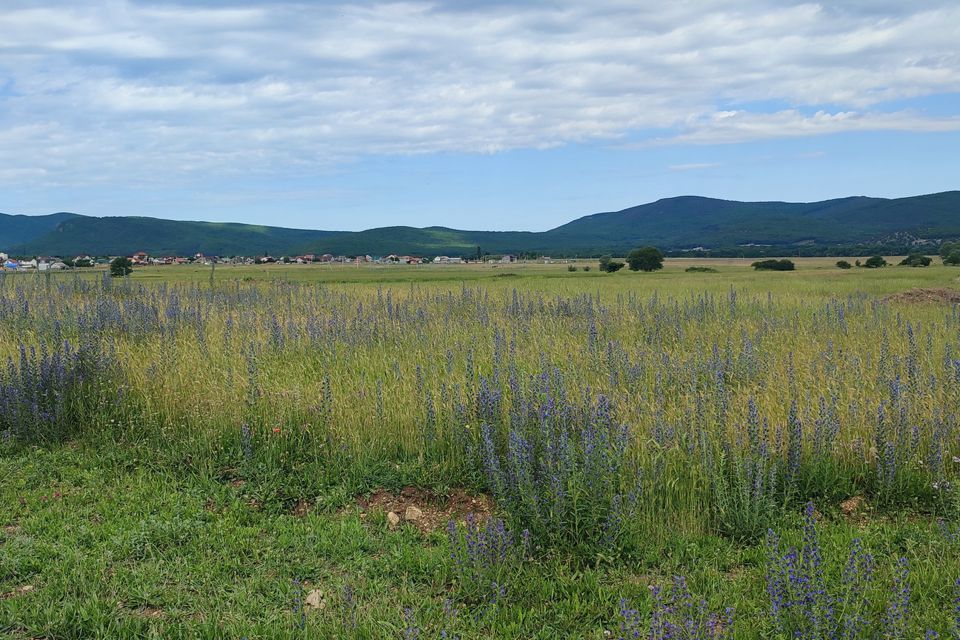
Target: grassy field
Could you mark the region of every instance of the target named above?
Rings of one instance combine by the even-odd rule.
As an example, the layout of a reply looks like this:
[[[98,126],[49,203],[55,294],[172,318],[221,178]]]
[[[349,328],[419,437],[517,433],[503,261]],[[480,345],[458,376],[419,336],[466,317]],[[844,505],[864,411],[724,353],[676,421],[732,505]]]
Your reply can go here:
[[[0,634],[16,638],[841,638],[960,638],[960,313],[946,290],[960,289],[960,270],[945,267],[838,270],[834,258],[797,259],[796,272],[756,273],[746,260],[668,260],[663,272],[602,274],[593,263],[534,265],[156,267],[113,281],[103,273],[0,274],[0,424]],[[712,266],[717,273],[687,273],[688,266]]]

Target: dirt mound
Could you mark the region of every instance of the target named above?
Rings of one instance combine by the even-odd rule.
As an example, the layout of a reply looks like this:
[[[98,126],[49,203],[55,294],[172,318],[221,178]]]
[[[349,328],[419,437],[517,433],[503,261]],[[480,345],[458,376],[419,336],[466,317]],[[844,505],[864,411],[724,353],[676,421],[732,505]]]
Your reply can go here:
[[[920,304],[926,303],[943,304],[960,304],[960,291],[943,288],[916,288],[886,296],[883,300],[889,302],[909,303]]]
[[[491,500],[485,495],[472,496],[462,489],[455,489],[445,496],[439,496],[429,491],[416,487],[409,486],[402,489],[398,495],[384,489],[377,490],[370,495],[358,498],[357,503],[365,516],[366,512],[381,511],[388,513],[388,522],[398,523],[406,522],[415,526],[423,532],[429,532],[441,527],[445,527],[450,520],[462,520],[471,512],[479,518],[489,517],[493,507]],[[390,514],[394,514],[395,518],[389,518]]]
[[[853,496],[840,503],[840,509],[845,518],[849,521],[856,522],[863,521],[870,510],[870,507],[865,498],[861,496]]]

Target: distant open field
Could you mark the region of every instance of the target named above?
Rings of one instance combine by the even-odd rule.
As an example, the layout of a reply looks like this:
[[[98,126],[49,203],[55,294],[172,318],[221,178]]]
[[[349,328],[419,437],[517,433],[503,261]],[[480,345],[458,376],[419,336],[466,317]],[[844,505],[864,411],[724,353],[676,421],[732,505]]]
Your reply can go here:
[[[0,275],[0,405],[0,634],[15,638],[835,638],[960,638],[960,313],[960,268],[836,269],[836,258],[798,258],[795,272],[755,272],[747,259],[668,259],[662,272],[600,274],[595,261],[547,264],[380,266],[368,265],[170,266],[136,269],[129,278],[111,279],[102,271]],[[686,273],[688,266],[713,266],[717,273]]]

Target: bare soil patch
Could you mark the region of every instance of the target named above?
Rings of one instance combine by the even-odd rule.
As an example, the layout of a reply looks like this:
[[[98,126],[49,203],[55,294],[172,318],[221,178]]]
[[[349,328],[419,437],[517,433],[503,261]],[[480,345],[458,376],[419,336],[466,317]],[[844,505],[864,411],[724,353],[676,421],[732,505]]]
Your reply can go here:
[[[300,518],[304,517],[309,514],[312,508],[311,503],[306,500],[301,499],[295,503],[291,510],[291,514],[296,517]]]
[[[151,606],[142,606],[131,610],[131,614],[138,617],[149,619],[158,619],[164,617],[164,611],[159,608]]]
[[[865,520],[870,508],[865,498],[861,496],[853,496],[840,503],[840,509],[843,515],[848,521],[861,522]]]
[[[417,487],[409,486],[403,488],[398,495],[381,488],[368,496],[359,497],[356,502],[360,507],[363,515],[368,512],[381,511],[388,513],[388,521],[397,524],[404,522],[414,525],[425,533],[446,526],[450,520],[462,521],[468,514],[473,514],[479,519],[489,518],[494,505],[488,496],[483,495],[473,496],[462,489],[454,489],[445,497]],[[389,518],[390,513],[395,514],[395,518]]]
[[[941,288],[916,288],[886,296],[883,300],[889,302],[921,304],[960,304],[960,291],[951,289]]]
[[[35,591],[35,587],[32,585],[24,585],[9,592],[0,594],[0,600],[10,599],[26,595]]]

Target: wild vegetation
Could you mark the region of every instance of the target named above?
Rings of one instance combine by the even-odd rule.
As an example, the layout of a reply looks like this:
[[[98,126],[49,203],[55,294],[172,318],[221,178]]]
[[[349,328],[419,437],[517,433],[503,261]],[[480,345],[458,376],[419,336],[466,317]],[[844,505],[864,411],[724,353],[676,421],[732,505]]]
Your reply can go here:
[[[838,271],[828,259],[785,273],[754,273],[744,261],[707,274],[669,265],[655,273],[594,273],[556,266],[425,270],[409,282],[383,282],[390,269],[295,269],[139,270],[122,279],[99,274],[0,275],[0,547],[0,632],[16,637],[697,638],[960,638],[960,426],[960,307],[889,296],[916,288],[949,287],[956,271],[946,267]]]

